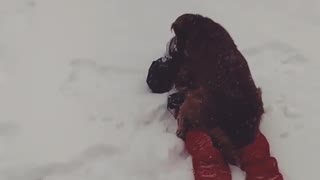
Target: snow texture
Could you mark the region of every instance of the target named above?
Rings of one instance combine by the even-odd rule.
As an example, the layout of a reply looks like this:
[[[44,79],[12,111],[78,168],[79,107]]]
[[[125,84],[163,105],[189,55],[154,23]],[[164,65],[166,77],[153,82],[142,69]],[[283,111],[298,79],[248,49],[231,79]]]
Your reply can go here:
[[[147,70],[152,61],[163,55],[168,40],[173,36],[170,26],[177,16],[187,12],[203,14],[222,24],[230,33],[247,59],[256,82],[262,89],[266,111],[261,128],[270,141],[272,152],[278,159],[281,170],[287,180],[319,179],[318,169],[320,142],[317,138],[320,134],[319,111],[319,95],[320,89],[319,78],[320,2],[316,0],[251,1],[183,0],[171,1],[124,0],[0,0],[0,180],[193,180],[190,157],[183,152],[183,144],[175,135],[176,123],[165,107],[167,94],[151,94],[145,82]],[[243,174],[238,168],[232,167],[234,180],[244,180]]]

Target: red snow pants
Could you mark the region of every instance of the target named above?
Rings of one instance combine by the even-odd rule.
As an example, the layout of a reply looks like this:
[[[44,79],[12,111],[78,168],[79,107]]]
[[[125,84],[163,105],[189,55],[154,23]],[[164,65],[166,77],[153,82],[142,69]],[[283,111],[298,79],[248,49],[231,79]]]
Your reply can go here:
[[[187,152],[192,156],[192,160],[194,172],[195,180],[231,180],[232,178],[230,168],[228,164],[224,159],[221,153],[218,149],[214,147],[210,137],[206,133],[199,130],[194,130],[187,133],[185,144]],[[246,174],[246,180],[283,180],[283,176],[279,171],[278,165],[276,159],[270,155],[270,151],[269,144],[265,136],[260,132],[259,132],[256,137],[255,141],[251,144],[239,150],[240,158],[239,156],[240,162],[239,166]]]

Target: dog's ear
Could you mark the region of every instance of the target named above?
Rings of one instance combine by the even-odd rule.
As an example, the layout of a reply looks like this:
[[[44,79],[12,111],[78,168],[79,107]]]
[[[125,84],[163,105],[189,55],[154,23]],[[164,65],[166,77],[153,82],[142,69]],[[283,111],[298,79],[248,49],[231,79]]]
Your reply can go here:
[[[173,22],[171,26],[171,30],[173,30],[176,35],[176,36],[181,37],[185,37],[191,29],[197,28],[197,24],[200,22],[203,17],[201,15],[195,14],[185,13],[180,16]]]
[[[213,143],[222,153],[224,157],[228,162],[229,163],[233,165],[238,165],[239,163],[239,152],[238,152],[229,138],[222,129],[218,128],[214,128],[207,131],[212,139]]]

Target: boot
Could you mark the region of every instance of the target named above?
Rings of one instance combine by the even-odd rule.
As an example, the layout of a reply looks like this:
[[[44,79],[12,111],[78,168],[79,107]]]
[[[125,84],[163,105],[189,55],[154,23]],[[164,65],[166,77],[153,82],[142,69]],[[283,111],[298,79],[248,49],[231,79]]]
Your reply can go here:
[[[211,138],[205,132],[198,130],[194,130],[188,132],[186,136],[185,143],[186,148],[189,153],[192,157],[192,161],[193,165],[195,180],[231,180],[232,179],[230,168],[225,160],[219,150],[214,147]]]
[[[279,171],[278,164],[276,159],[270,155],[270,149],[269,144],[265,136],[260,132],[259,132],[256,137],[255,141],[251,144],[245,147],[240,150],[240,168],[244,171],[246,172],[246,180],[283,180],[283,176],[282,175]]]

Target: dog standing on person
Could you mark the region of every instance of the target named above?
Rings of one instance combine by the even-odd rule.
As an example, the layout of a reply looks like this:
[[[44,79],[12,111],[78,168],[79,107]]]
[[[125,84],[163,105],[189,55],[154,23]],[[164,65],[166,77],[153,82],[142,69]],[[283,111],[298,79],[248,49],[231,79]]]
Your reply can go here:
[[[177,136],[184,140],[187,131],[196,128],[205,130],[212,138],[215,146],[219,148],[228,162],[232,164],[238,164],[237,150],[248,145],[253,142],[259,130],[260,121],[264,111],[261,90],[255,84],[248,65],[245,58],[238,49],[228,32],[219,24],[209,18],[196,14],[183,14],[174,21],[171,27],[176,36],[170,41],[170,58],[166,61],[158,61],[153,63],[149,70],[147,81],[150,88],[153,92],[161,93],[169,91],[173,86],[179,91],[169,97],[168,107],[176,109],[176,116],[178,124]]]

